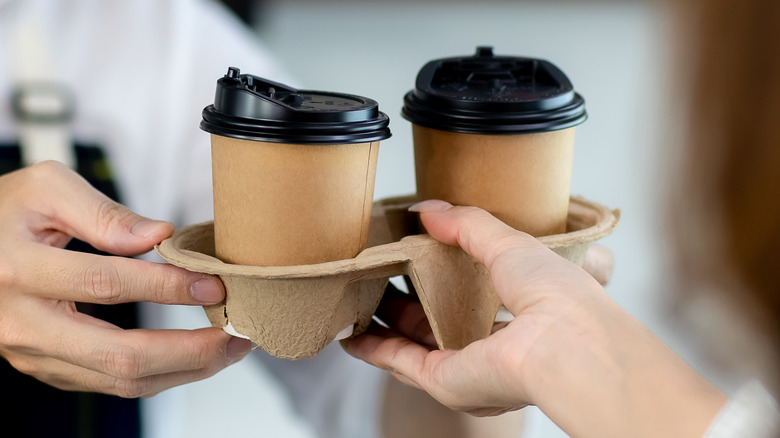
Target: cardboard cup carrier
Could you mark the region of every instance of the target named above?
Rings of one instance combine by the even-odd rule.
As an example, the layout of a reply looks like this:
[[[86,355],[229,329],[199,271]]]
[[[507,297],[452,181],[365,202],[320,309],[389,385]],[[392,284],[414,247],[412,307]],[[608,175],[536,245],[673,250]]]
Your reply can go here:
[[[479,47],[474,56],[438,59],[428,63],[419,71],[414,89],[405,95],[402,115],[412,123],[418,199],[441,199],[456,205],[469,205],[483,208],[511,226],[535,236],[558,234],[566,231],[575,127],[586,119],[584,100],[574,89],[567,77],[552,63],[540,59],[494,55],[491,47]]]
[[[619,212],[568,194],[573,128],[585,118],[582,100],[559,71],[540,61],[495,57],[484,47],[473,58],[453,58],[456,64],[437,61],[422,68],[415,89],[406,96],[403,115],[414,122],[418,194],[372,202],[378,142],[390,137],[387,118],[372,100],[352,95],[295,89],[231,69],[218,81],[215,102],[204,109],[201,127],[212,135],[215,220],[179,229],[156,248],[167,262],[193,271],[219,275],[226,287],[226,301],[204,309],[212,325],[249,339],[274,356],[291,359],[312,357],[334,340],[361,333],[368,327],[391,277],[404,275],[419,297],[440,349],[459,349],[490,334],[501,304],[486,269],[462,250],[439,243],[420,229],[417,216],[406,209],[419,198],[441,198],[457,204],[480,205],[518,228],[537,234],[547,247],[576,264],[582,264],[588,244],[611,233],[619,219]],[[528,80],[534,84],[530,98],[519,91]],[[465,90],[468,98],[455,98],[445,90]],[[460,120],[459,107],[478,121]],[[496,114],[497,108],[506,108],[509,115]],[[480,103],[487,93],[494,98]]]

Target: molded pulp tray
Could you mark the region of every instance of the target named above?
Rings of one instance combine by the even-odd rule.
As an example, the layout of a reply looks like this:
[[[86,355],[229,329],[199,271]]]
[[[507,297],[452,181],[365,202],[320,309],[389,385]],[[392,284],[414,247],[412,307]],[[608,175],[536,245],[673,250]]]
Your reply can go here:
[[[379,200],[373,204],[368,247],[354,258],[312,265],[263,267],[226,264],[214,257],[213,221],[181,228],[157,247],[159,255],[171,264],[193,271],[219,275],[226,287],[226,299],[222,303],[204,308],[213,326],[231,328],[274,356],[291,359],[312,357],[345,331],[360,334],[367,328],[383,294],[389,278],[400,275],[408,276],[424,308],[440,349],[458,349],[489,335],[501,302],[494,291],[487,270],[460,249],[442,244],[426,234],[419,234],[417,214],[408,212],[407,208],[416,201],[414,196]],[[566,233],[538,238],[547,247],[578,265],[582,265],[589,244],[611,233],[619,222],[619,212],[578,197],[571,197]]]

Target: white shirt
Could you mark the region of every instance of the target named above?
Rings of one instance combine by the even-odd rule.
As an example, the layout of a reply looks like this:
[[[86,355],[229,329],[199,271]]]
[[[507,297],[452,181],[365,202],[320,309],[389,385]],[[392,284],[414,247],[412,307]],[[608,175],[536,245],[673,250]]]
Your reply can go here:
[[[77,97],[75,119],[69,128],[74,138],[105,146],[123,202],[135,212],[148,217],[171,221],[180,226],[213,219],[209,135],[199,129],[202,108],[213,102],[216,80],[234,65],[243,71],[293,85],[253,33],[220,5],[202,0],[10,0],[0,2],[0,97],[8,102],[12,81],[18,69],[11,60],[14,42],[12,30],[25,14],[34,13],[50,53],[51,72],[46,74],[68,85]],[[327,437],[377,437],[377,409],[384,373],[348,356],[335,344],[312,360],[297,363],[276,359],[260,351],[209,380],[172,389],[142,402],[144,436],[151,438],[214,436],[271,436],[306,437],[315,435]],[[173,306],[145,305],[145,326],[163,328],[195,328],[209,325],[201,309]],[[0,139],[16,138],[18,132],[7,104],[0,105]]]
[[[777,438],[780,433],[780,411],[777,403],[759,381],[751,381],[740,388],[724,407],[715,419],[706,433],[704,438],[728,438],[739,437],[762,438]]]

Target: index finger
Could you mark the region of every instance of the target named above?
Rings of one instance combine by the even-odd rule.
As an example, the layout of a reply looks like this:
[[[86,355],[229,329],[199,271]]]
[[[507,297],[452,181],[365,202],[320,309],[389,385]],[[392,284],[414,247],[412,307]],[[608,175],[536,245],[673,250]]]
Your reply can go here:
[[[15,273],[12,278],[10,286],[29,294],[43,298],[104,304],[145,301],[167,304],[201,305],[218,303],[224,299],[224,286],[217,276],[192,272],[170,265],[123,257],[105,256],[70,251],[35,243],[25,243],[16,251],[12,269]]]

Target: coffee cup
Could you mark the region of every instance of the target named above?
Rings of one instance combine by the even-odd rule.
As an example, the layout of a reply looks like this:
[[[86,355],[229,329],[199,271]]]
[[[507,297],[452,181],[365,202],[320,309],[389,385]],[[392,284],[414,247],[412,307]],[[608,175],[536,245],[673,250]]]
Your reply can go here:
[[[441,199],[456,205],[480,206],[511,226],[535,236],[565,233],[569,202],[575,126],[587,120],[584,101],[561,70],[546,60],[513,56],[495,56],[491,47],[478,47],[475,55],[432,60],[418,72],[414,89],[405,94],[402,116],[412,123],[417,191],[418,199]]]
[[[380,111],[376,102],[367,98],[348,94],[311,90],[300,90],[259,77],[240,73],[239,69],[231,67],[225,76],[218,80],[215,102],[204,109],[201,128],[211,134],[214,202],[214,240],[216,257],[225,262],[239,265],[272,266],[303,265],[352,258],[364,249],[368,235],[379,143],[390,136],[388,117]]]

